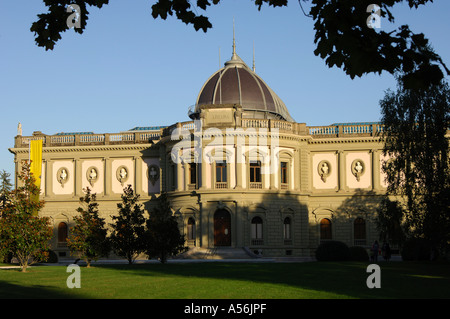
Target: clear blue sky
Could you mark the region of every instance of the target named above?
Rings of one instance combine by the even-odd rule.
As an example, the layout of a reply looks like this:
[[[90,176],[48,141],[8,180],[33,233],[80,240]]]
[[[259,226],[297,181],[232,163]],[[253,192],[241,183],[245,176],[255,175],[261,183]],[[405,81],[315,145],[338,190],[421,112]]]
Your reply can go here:
[[[92,131],[96,133],[109,133],[125,131],[137,126],[153,126],[166,125],[189,120],[187,113],[188,107],[194,104],[198,93],[205,81],[231,57],[233,24],[235,18],[237,53],[251,67],[254,43],[256,55],[256,71],[284,102],[294,120],[310,125],[327,125],[338,122],[358,122],[379,121],[379,102],[387,88],[395,88],[395,82],[390,74],[370,75],[352,80],[340,69],[327,67],[323,60],[313,54],[314,44],[313,21],[304,16],[296,0],[291,0],[288,8],[262,7],[261,11],[249,0],[223,0],[220,5],[209,8],[207,13],[214,28],[207,33],[197,31],[172,17],[165,20],[151,18],[151,6],[154,0],[112,1],[102,9],[91,8],[86,30],[81,36],[70,30],[64,33],[52,52],[35,45],[34,34],[28,30],[39,14],[47,11],[41,0],[30,1],[0,0],[0,111],[2,121],[0,127],[0,168],[14,173],[13,156],[7,149],[13,147],[18,123],[22,123],[23,135],[27,136],[38,130],[47,133]],[[409,24],[413,31],[425,33],[446,64],[450,67],[450,23],[448,19],[450,0],[437,0],[415,11],[404,5],[395,6],[396,24]],[[382,30],[391,31],[395,26],[382,19]]]

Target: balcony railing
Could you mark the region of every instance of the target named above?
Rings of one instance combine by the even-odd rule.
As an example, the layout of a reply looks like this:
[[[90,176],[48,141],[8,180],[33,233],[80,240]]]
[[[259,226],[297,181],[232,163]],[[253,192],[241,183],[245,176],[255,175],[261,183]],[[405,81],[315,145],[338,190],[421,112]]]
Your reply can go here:
[[[43,140],[43,147],[57,146],[102,145],[125,144],[131,144],[150,143],[151,140],[159,140],[161,137],[161,131],[149,132],[134,132],[126,133],[104,134],[84,134],[62,135],[47,135],[23,136],[17,136],[16,138],[15,147],[22,148],[28,148],[31,140]]]
[[[226,182],[216,182],[215,184],[215,188],[218,189],[227,189],[228,187],[228,183]]]
[[[260,182],[250,182],[250,189],[262,189],[262,183]]]
[[[195,128],[196,122],[192,121],[177,123],[167,127],[160,127],[159,130],[147,131],[136,131],[108,134],[78,133],[68,133],[53,135],[36,134],[32,136],[16,136],[15,147],[20,148],[24,148],[29,146],[31,140],[42,140],[45,147],[56,146],[98,145],[121,144],[130,144],[149,143],[153,140],[158,140],[166,136],[171,136],[175,129],[187,130],[192,133],[196,128],[200,133],[200,127]],[[383,131],[383,126],[378,123],[358,123],[336,124],[325,126],[307,126],[301,123],[294,123],[285,121],[264,119],[242,119],[241,123],[243,128],[267,129],[269,131],[276,131],[283,134],[295,134],[317,138],[349,137],[352,136],[376,136]]]
[[[316,138],[336,137],[355,136],[375,136],[383,132],[383,126],[378,123],[350,123],[346,124],[335,124],[328,126],[312,126],[308,127],[308,134]]]

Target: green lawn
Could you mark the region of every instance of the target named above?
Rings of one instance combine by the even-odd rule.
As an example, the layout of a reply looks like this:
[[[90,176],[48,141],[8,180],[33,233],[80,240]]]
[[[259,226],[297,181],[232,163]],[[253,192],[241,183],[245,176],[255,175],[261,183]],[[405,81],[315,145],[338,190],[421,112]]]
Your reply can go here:
[[[406,262],[381,262],[381,288],[368,289],[365,281],[370,274],[366,272],[367,263],[347,262],[340,263],[322,262],[307,262],[305,263],[186,263],[115,265],[96,265],[90,268],[81,267],[81,288],[67,289],[66,282],[68,275],[66,266],[35,266],[29,269],[27,273],[22,273],[16,269],[0,269],[0,298],[76,298],[101,299],[105,298],[136,299],[146,298],[177,299],[277,299],[370,298],[450,298],[450,263]]]

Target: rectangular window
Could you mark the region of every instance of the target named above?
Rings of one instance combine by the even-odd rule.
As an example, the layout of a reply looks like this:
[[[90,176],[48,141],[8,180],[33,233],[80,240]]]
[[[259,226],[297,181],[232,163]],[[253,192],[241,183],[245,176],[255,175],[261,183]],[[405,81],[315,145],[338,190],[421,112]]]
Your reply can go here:
[[[251,162],[250,165],[250,182],[253,183],[261,183],[261,165],[260,161],[256,161],[258,162]]]
[[[226,162],[221,162],[223,163],[216,163],[216,182],[227,182],[227,166]]]
[[[189,163],[189,172],[190,184],[194,185],[197,184],[197,167],[196,163]]]
[[[252,245],[262,245],[264,244],[263,235],[263,222],[261,218],[259,217],[254,217],[251,222],[251,235],[252,239],[251,241]]]

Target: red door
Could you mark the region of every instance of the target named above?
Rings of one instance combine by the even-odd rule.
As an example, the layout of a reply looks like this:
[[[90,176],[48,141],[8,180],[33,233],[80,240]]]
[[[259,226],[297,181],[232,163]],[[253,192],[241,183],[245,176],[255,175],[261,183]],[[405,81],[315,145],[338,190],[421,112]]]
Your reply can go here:
[[[231,246],[231,216],[229,212],[223,209],[222,209],[215,212],[214,217],[214,246]]]

